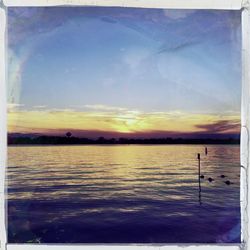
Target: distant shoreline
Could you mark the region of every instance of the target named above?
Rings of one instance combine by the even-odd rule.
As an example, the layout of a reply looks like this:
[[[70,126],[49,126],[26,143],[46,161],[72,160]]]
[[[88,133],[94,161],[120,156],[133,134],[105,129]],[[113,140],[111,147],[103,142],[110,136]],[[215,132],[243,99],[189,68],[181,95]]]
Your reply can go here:
[[[117,139],[115,138],[108,139],[103,137],[99,137],[98,139],[83,138],[73,137],[51,136],[27,137],[12,137],[8,136],[8,146],[13,146],[18,145],[25,146],[27,145],[36,146],[65,145],[182,145],[180,144],[187,145],[240,145],[240,139],[232,138],[220,139],[204,138],[146,138],[142,139],[122,138]]]
[[[182,146],[192,146],[197,145],[197,146],[201,145],[208,146],[206,145],[217,146],[240,146],[240,144],[9,144],[6,146],[10,148],[13,147],[55,147],[59,146],[57,147],[78,146],[102,146],[106,147],[113,146],[151,146],[173,146],[177,145]]]

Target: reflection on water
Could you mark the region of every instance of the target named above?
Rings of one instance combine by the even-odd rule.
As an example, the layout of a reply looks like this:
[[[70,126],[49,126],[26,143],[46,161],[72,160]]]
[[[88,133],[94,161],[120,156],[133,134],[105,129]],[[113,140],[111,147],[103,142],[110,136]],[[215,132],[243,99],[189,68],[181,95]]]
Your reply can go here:
[[[208,147],[208,155],[205,155],[204,146],[200,145],[131,145],[97,146],[86,146],[16,147],[9,147],[8,175],[8,216],[9,242],[84,243],[191,243],[240,242],[240,183],[239,146],[219,145],[212,145]],[[197,153],[201,153],[201,174],[205,176],[199,186]],[[225,180],[229,180],[233,183],[227,186]],[[207,182],[209,177],[213,178],[214,182]],[[226,177],[220,178],[223,173]]]

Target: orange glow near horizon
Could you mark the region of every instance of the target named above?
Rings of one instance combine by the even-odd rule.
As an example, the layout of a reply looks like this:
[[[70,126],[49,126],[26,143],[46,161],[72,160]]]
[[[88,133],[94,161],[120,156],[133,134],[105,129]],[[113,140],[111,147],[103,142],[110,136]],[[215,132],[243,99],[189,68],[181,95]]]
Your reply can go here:
[[[54,134],[63,133],[68,130],[77,131],[100,131],[112,133],[118,133],[126,135],[141,133],[147,133],[150,135],[153,131],[187,133],[205,133],[239,133],[239,114],[227,114],[223,115],[209,114],[202,114],[178,112],[147,112],[149,113],[127,110],[85,111],[83,112],[71,110],[54,110],[28,111],[14,110],[16,109],[8,111],[8,133],[31,133]]]

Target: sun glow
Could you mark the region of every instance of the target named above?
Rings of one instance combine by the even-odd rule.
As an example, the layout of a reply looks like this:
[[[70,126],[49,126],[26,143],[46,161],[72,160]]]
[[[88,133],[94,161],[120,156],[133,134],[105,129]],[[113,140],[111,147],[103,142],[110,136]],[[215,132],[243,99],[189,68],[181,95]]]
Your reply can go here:
[[[86,136],[88,135],[88,131],[95,131],[113,133],[117,133],[129,135],[141,133],[148,134],[157,132],[172,134],[177,132],[181,133],[207,132],[232,133],[239,132],[239,123],[238,114],[227,114],[223,115],[207,114],[198,114],[179,112],[142,112],[135,110],[128,110],[124,109],[108,111],[110,110],[79,111],[66,109],[64,110],[21,110],[22,106],[12,105],[8,113],[8,132],[13,133],[42,133],[47,134],[64,133],[69,130],[76,131],[85,131]]]

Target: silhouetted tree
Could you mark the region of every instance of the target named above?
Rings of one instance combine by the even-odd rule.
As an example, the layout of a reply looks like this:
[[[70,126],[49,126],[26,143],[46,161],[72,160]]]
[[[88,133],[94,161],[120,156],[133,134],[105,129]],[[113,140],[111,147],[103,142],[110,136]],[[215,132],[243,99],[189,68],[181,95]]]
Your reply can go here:
[[[66,134],[66,138],[67,136],[68,138],[72,136],[72,133],[71,132],[67,132]]]

